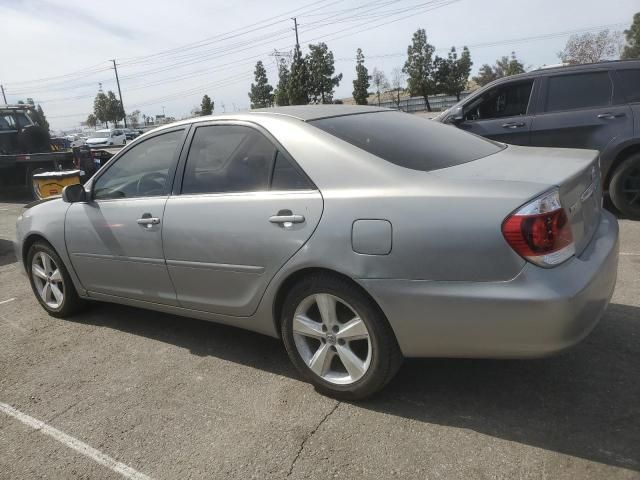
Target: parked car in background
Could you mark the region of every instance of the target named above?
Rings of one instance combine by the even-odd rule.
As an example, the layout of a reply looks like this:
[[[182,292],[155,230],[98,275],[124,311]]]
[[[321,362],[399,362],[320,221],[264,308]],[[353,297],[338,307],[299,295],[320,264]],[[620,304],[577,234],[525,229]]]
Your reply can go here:
[[[198,117],[155,129],[123,149],[86,184],[67,187],[62,198],[28,208],[18,220],[16,254],[27,271],[36,297],[48,313],[62,318],[73,313],[85,299],[121,303],[234,325],[282,338],[290,358],[299,371],[321,391],[341,398],[360,399],[383,387],[394,376],[403,357],[535,357],[563,350],[582,340],[596,324],[614,291],[618,256],[618,225],[615,217],[601,208],[601,186],[595,150],[510,147],[408,114],[365,106],[322,105],[278,108],[216,117]]]
[[[76,134],[72,134],[65,137],[69,143],[69,147],[72,148],[79,147],[85,144],[87,138]]]
[[[121,129],[103,129],[92,133],[86,141],[86,144],[92,148],[119,145],[126,145],[126,137],[125,132]]]
[[[125,128],[127,129],[123,129],[124,132],[127,140],[129,141],[135,139],[139,134],[136,130]]]
[[[613,204],[622,212],[631,218],[640,219],[640,60],[630,60],[542,69],[497,80],[478,90],[434,119],[438,121],[453,124],[464,130],[499,141],[516,145],[597,149],[600,153],[600,163],[604,189],[608,190]]]

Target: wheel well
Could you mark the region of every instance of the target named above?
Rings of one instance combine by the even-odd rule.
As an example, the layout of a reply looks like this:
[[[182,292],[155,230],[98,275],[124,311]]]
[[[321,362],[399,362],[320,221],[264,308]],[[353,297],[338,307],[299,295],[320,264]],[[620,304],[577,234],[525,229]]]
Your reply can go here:
[[[343,279],[353,285],[366,295],[384,316],[384,313],[376,301],[363,287],[348,276],[333,270],[324,268],[312,267],[299,270],[289,275],[281,284],[277,292],[273,306],[273,319],[275,328],[279,335],[281,335],[281,316],[285,298],[291,289],[296,283],[309,276],[319,274],[327,275]]]
[[[33,244],[38,241],[41,241],[49,245],[51,245],[42,235],[36,234],[31,234],[24,240],[21,254],[22,258],[23,265],[27,266],[26,265],[27,256],[30,249]]]
[[[634,154],[640,152],[640,142],[626,147],[618,153],[611,166],[607,174],[606,182],[605,183],[605,187],[608,188],[611,178],[615,172],[617,168],[625,159]]]

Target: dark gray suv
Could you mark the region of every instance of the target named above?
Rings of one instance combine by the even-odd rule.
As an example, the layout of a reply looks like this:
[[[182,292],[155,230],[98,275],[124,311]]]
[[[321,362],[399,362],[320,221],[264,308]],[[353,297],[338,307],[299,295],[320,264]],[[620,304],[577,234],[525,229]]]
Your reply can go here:
[[[584,65],[546,68],[497,80],[478,90],[434,119],[438,121],[453,124],[467,131],[503,142],[519,145],[595,149],[601,151],[600,159],[604,188],[608,190],[613,204],[622,212],[631,218],[640,219],[640,60],[606,62]]]

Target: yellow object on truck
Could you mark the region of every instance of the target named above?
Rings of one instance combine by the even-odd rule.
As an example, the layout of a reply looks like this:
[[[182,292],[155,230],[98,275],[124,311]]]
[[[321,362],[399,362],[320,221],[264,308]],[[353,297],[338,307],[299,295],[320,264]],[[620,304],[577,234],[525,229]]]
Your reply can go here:
[[[68,185],[76,184],[80,184],[81,170],[68,170],[64,171],[51,171],[35,173],[32,176],[35,195],[40,199],[61,195],[64,187]]]

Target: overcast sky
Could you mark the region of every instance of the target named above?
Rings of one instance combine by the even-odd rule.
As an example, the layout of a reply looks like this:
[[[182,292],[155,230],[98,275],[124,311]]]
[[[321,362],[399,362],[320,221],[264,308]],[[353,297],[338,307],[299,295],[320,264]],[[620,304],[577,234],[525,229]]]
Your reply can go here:
[[[54,130],[75,127],[92,111],[92,102],[101,81],[105,91],[117,91],[110,59],[117,59],[125,109],[129,111],[136,109],[148,115],[165,114],[179,118],[188,114],[207,92],[214,100],[216,112],[249,108],[248,92],[256,60],[265,62],[271,84],[275,86],[277,79],[273,50],[289,51],[295,42],[292,15],[298,17],[300,40],[304,52],[309,42],[325,41],[336,57],[336,72],[343,72],[344,78],[336,92],[336,98],[351,96],[356,48],[362,47],[370,72],[375,66],[389,74],[396,67],[402,67],[413,31],[425,27],[429,40],[442,56],[452,46],[469,46],[474,64],[473,70],[515,50],[519,58],[530,68],[558,62],[557,52],[561,50],[571,32],[603,29],[622,30],[630,24],[633,14],[640,10],[639,0],[323,0],[319,1],[263,0],[210,1],[188,0],[181,2],[142,1],[0,0],[0,18],[2,22],[2,41],[0,51],[0,83],[4,84],[9,104],[31,97],[40,102]]]

